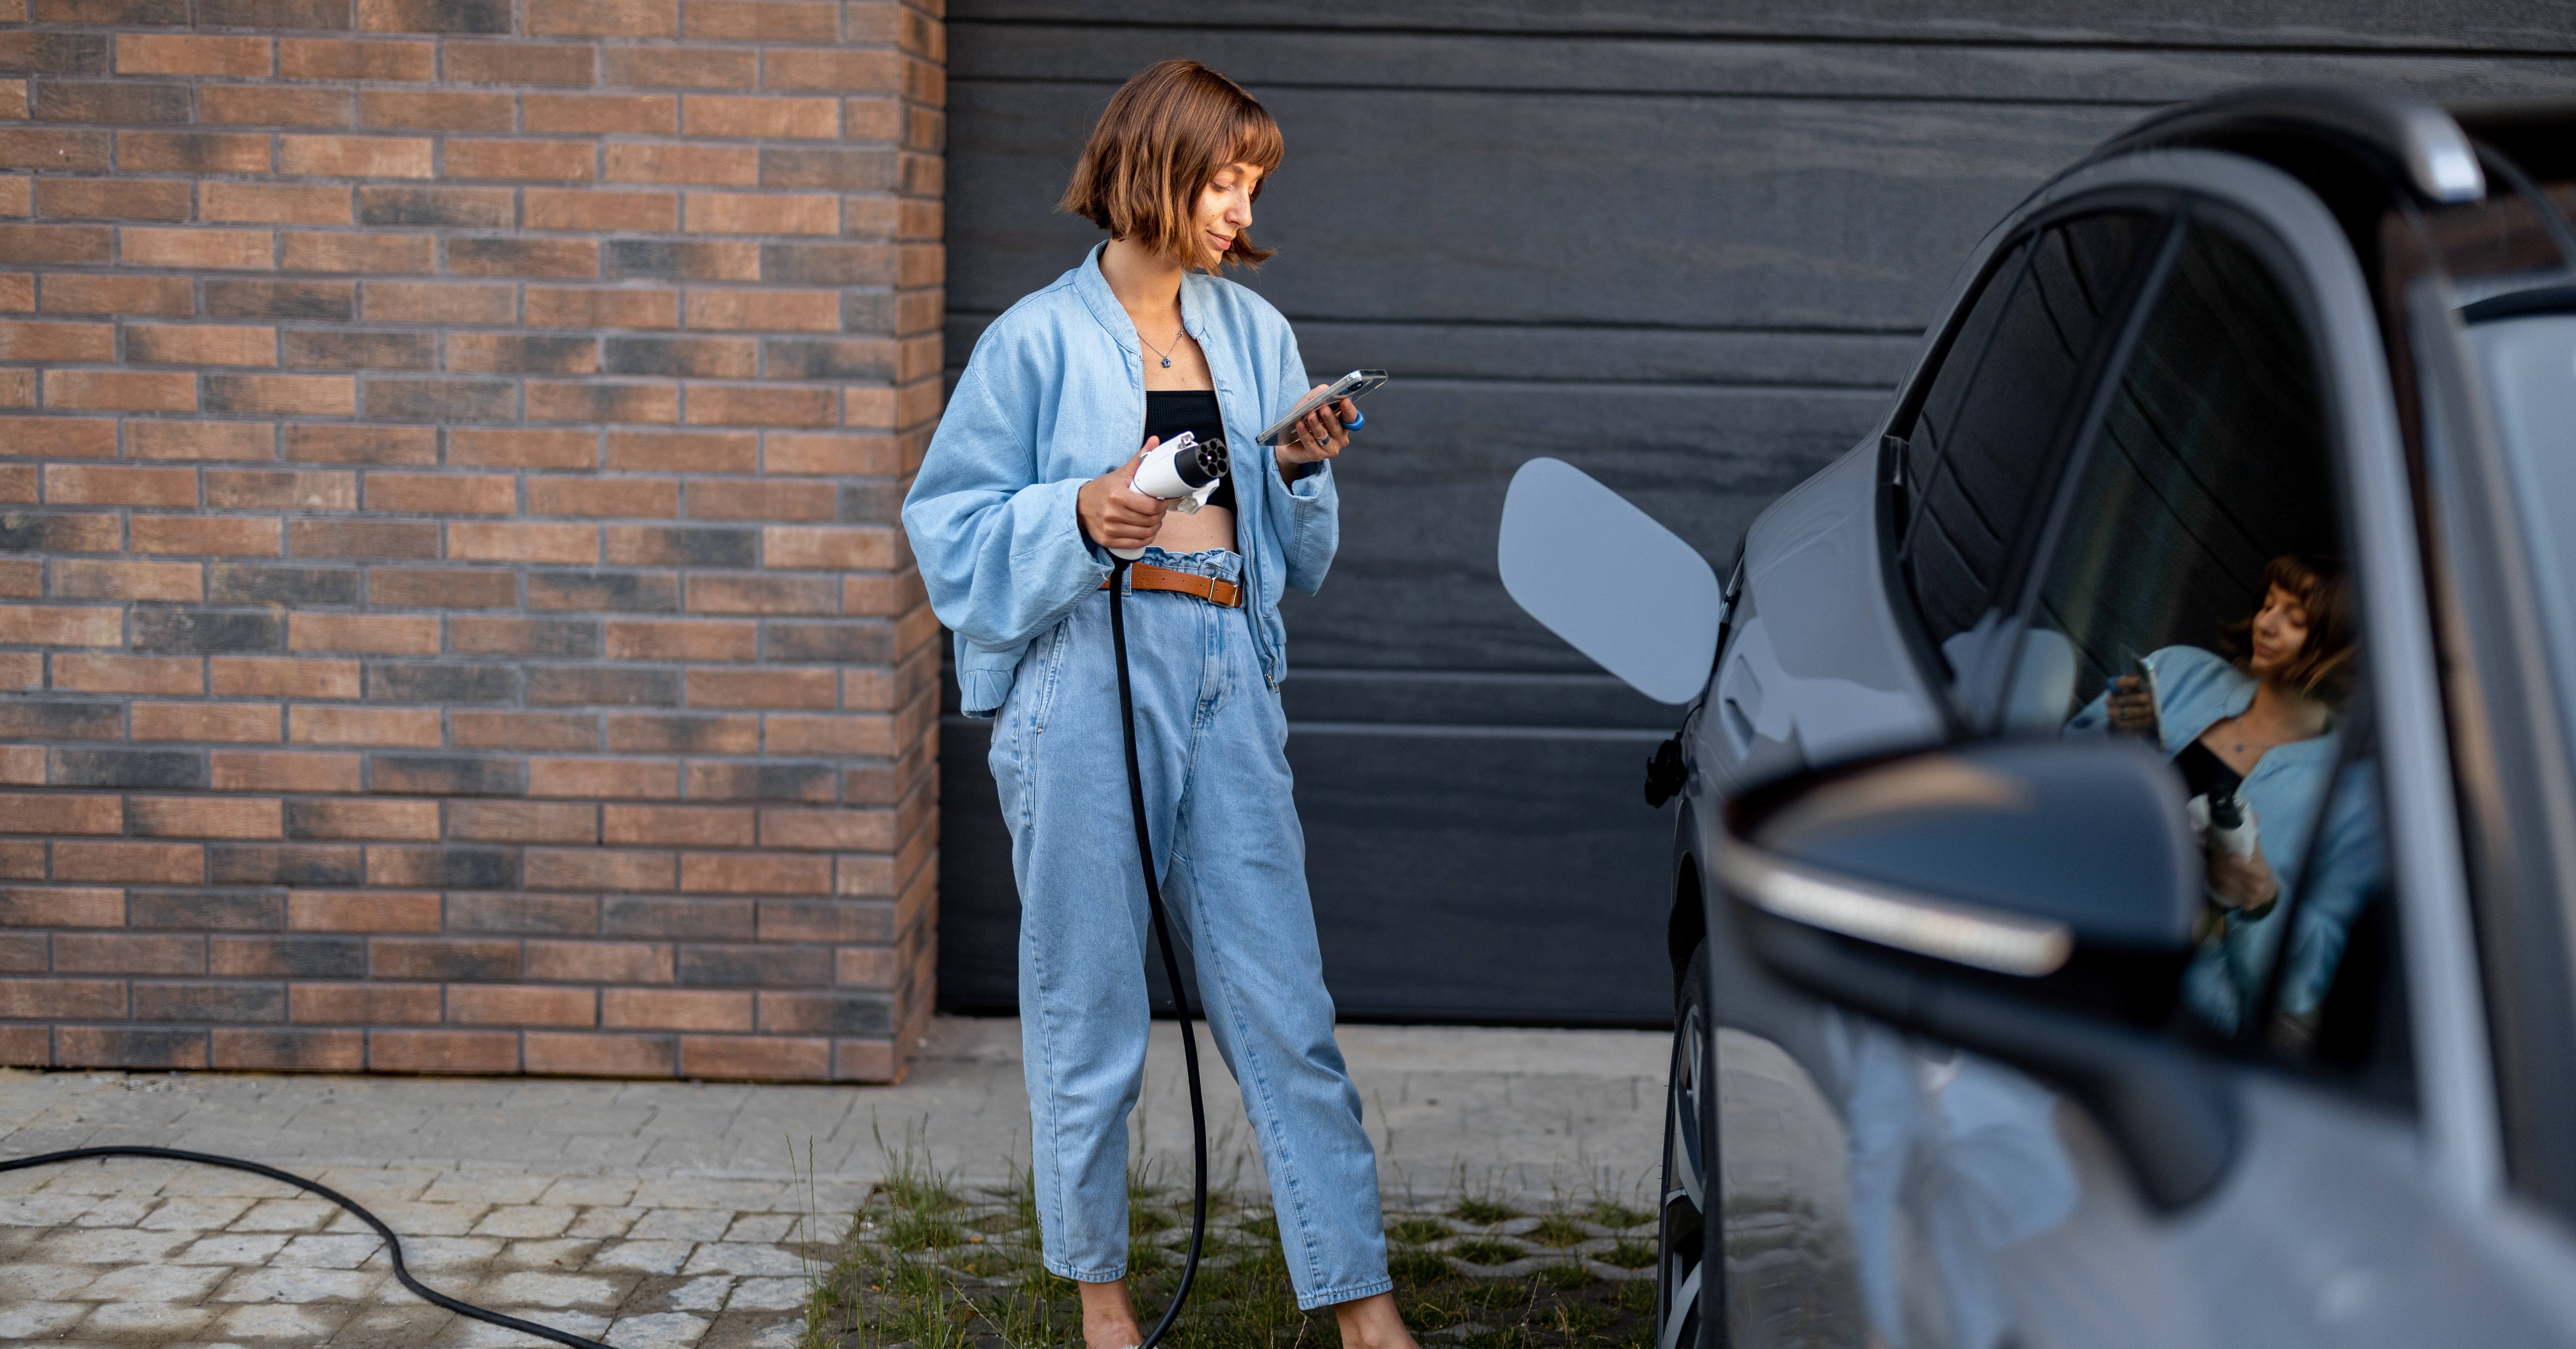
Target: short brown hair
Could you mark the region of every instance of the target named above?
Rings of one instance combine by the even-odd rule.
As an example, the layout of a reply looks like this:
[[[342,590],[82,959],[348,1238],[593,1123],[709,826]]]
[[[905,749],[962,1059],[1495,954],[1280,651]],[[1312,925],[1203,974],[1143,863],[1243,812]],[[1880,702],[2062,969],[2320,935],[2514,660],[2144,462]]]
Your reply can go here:
[[[1234,82],[1197,62],[1177,59],[1158,62],[1138,72],[1112,98],[1089,139],[1058,209],[1089,219],[1118,238],[1133,239],[1156,254],[1193,266],[1204,256],[1192,224],[1199,195],[1221,168],[1241,162],[1261,169],[1265,179],[1285,155],[1280,127],[1261,104]],[[1243,231],[1220,262],[1257,265],[1274,253],[1254,246]]]
[[[2276,676],[2305,696],[2338,705],[2347,692],[2356,654],[2356,633],[2346,569],[2339,559],[2316,555],[2286,555],[2271,559],[2264,572],[2264,594],[2276,587],[2296,598],[2306,618],[2307,636],[2298,654]],[[2242,649],[2250,649],[2254,616],[2227,630],[2229,638]]]

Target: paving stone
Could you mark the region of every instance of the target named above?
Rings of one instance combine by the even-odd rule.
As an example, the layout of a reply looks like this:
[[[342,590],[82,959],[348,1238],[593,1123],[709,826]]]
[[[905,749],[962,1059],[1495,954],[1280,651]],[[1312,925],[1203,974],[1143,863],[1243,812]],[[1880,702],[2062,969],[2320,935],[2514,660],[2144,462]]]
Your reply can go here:
[[[772,1243],[785,1240],[799,1221],[799,1216],[791,1214],[744,1214],[735,1219],[721,1239],[727,1242],[759,1242]]]
[[[337,1205],[318,1199],[262,1199],[230,1225],[230,1230],[244,1232],[306,1232],[319,1230],[327,1221],[343,1212]]]
[[[585,1208],[604,1207],[615,1209],[627,1206],[636,1192],[638,1180],[627,1176],[571,1176],[556,1181],[541,1195],[541,1203]]]
[[[228,1274],[224,1268],[145,1264],[119,1267],[101,1275],[71,1296],[86,1300],[113,1302],[196,1302]]]
[[[75,1220],[76,1225],[94,1227],[130,1227],[138,1225],[161,1201],[156,1197],[145,1195],[123,1195],[103,1199]],[[192,1226],[215,1226],[219,1224],[192,1224]]]
[[[252,1199],[232,1197],[204,1197],[191,1194],[166,1199],[137,1225],[149,1230],[211,1231],[221,1229],[236,1220],[256,1202]]]
[[[568,1237],[613,1238],[627,1235],[632,1225],[648,1211],[631,1207],[607,1207],[585,1209],[566,1231]]]
[[[627,1270],[658,1274],[677,1273],[694,1249],[693,1243],[679,1240],[667,1241],[638,1240],[604,1244],[593,1256],[590,1267],[598,1269]]]
[[[215,1326],[216,1333],[228,1339],[318,1339],[327,1336],[353,1313],[348,1306],[262,1304],[236,1307],[221,1314]]]
[[[215,1300],[227,1302],[269,1302],[299,1304],[328,1301],[351,1301],[368,1297],[385,1278],[371,1272],[326,1269],[273,1267],[240,1271],[232,1276],[215,1295]]]
[[[359,1268],[383,1245],[381,1239],[371,1233],[363,1235],[303,1235],[295,1237],[271,1259],[272,1266],[309,1267],[347,1270]]]
[[[676,1309],[714,1311],[723,1309],[736,1281],[732,1276],[717,1274],[691,1278],[672,1288],[664,1295],[668,1305]]]
[[[664,1209],[649,1212],[628,1230],[628,1238],[638,1240],[717,1241],[731,1224],[733,1215],[728,1211],[693,1209]]]
[[[389,1201],[367,1204],[377,1217],[403,1236],[460,1236],[469,1233],[489,1207],[479,1203],[437,1203],[410,1201]],[[342,1210],[322,1230],[332,1233],[359,1233],[373,1230],[354,1214]]]
[[[724,1273],[775,1276],[805,1273],[806,1262],[796,1254],[767,1244],[737,1243],[711,1243],[700,1246],[683,1268],[684,1273]]]
[[[530,1340],[524,1334],[488,1324],[460,1318],[456,1329],[439,1343],[457,1346],[461,1349],[526,1349]],[[512,1313],[521,1318],[577,1334],[595,1338],[610,1324],[608,1316],[571,1310],[530,1310]]]
[[[0,1269],[0,1302],[37,1301],[51,1300],[100,1278],[101,1270],[96,1265],[20,1263]]]
[[[797,1309],[804,1306],[811,1286],[804,1277],[791,1278],[746,1278],[737,1284],[727,1305],[730,1310],[782,1310]]]
[[[34,1302],[0,1306],[0,1340],[30,1340],[70,1326],[78,1321],[90,1311],[88,1303]]]
[[[681,1312],[648,1314],[620,1319],[610,1329],[610,1338],[622,1349],[685,1349],[696,1344],[706,1331],[707,1323],[704,1319]]]
[[[616,1306],[623,1291],[622,1281],[604,1277],[528,1272],[515,1272],[499,1276],[480,1287],[474,1300],[485,1305],[520,1304],[553,1308],[581,1306]]]
[[[221,1233],[207,1236],[192,1243],[173,1258],[174,1263],[243,1265],[262,1264],[284,1247],[292,1237],[285,1233]]]
[[[726,1209],[728,1219],[733,1211],[772,1209],[787,1190],[785,1184],[664,1177],[645,1179],[631,1202],[638,1206],[657,1209]]]
[[[577,1215],[577,1210],[567,1207],[528,1205],[510,1205],[495,1208],[487,1212],[472,1228],[473,1234],[509,1237],[552,1237],[562,1234]]]
[[[480,1266],[489,1262],[500,1252],[504,1243],[499,1238],[441,1236],[413,1237],[406,1234],[401,1245],[406,1266],[415,1273]],[[390,1261],[381,1249],[369,1258],[365,1267],[390,1269]]]
[[[95,1196],[49,1193],[45,1194],[18,1194],[0,1198],[0,1224],[23,1226],[49,1227],[72,1222],[98,1204]]]
[[[152,1232],[130,1229],[68,1229],[53,1233],[35,1246],[36,1258],[50,1262],[102,1264],[135,1263],[160,1259],[187,1245],[194,1233]]]
[[[528,1204],[539,1198],[556,1180],[552,1175],[489,1171],[449,1171],[441,1174],[421,1197],[428,1202],[469,1202],[487,1205]]]
[[[203,1307],[170,1305],[165,1303],[109,1303],[95,1308],[83,1326],[85,1331],[123,1336],[152,1336],[177,1337],[190,1335],[215,1317],[215,1310]]]
[[[586,1240],[550,1239],[546,1240],[518,1240],[508,1242],[498,1256],[498,1263],[519,1267],[566,1271],[580,1270],[589,1264],[600,1243]]]

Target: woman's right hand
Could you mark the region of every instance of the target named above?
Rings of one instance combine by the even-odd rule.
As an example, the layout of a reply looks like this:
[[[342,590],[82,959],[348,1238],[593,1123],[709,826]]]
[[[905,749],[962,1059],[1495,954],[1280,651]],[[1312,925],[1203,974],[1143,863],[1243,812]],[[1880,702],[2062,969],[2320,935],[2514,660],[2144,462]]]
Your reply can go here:
[[[2141,680],[2136,675],[2120,675],[2112,681],[2106,695],[2106,708],[2110,724],[2115,729],[2152,741],[2159,739],[2158,720],[2153,696],[2144,688]]]
[[[1155,541],[1168,503],[1135,490],[1131,483],[1142,459],[1159,444],[1159,437],[1153,437],[1123,466],[1086,483],[1078,493],[1077,512],[1080,525],[1091,542],[1108,549],[1142,549]]]

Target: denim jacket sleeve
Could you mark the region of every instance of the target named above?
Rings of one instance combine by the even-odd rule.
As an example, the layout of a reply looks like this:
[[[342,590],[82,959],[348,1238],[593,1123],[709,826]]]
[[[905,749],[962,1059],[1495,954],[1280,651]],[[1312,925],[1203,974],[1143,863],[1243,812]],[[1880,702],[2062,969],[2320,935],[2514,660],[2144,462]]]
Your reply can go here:
[[[1338,499],[1331,461],[1318,461],[1293,483],[1281,482],[1286,489],[1266,494],[1271,527],[1284,555],[1285,583],[1311,596],[1318,592],[1338,545]],[[1311,387],[1293,332],[1281,343],[1283,364],[1275,383],[1281,402],[1263,420],[1286,413]],[[1275,457],[1267,446],[1261,448],[1265,468],[1276,475]]]
[[[942,623],[973,644],[990,649],[1014,649],[1041,633],[1101,583],[1111,568],[1080,530],[1075,504],[1083,479],[1037,482],[1041,458],[1039,410],[1052,403],[1047,384],[1058,377],[1039,349],[1043,344],[1006,316],[981,338],[951,397],[903,508],[903,519],[933,608]]]

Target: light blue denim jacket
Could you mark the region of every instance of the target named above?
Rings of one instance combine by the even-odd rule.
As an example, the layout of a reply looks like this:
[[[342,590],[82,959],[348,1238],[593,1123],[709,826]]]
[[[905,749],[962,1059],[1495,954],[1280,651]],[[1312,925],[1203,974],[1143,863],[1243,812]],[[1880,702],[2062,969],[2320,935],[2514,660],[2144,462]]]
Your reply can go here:
[[[935,613],[954,633],[963,712],[989,717],[1006,701],[1023,651],[1103,583],[1112,570],[1109,555],[1089,542],[1076,519],[1076,498],[1084,482],[1123,465],[1144,442],[1144,354],[1132,323],[1099,270],[1097,247],[1082,263],[1003,313],[982,335],[952,395],[903,508],[903,520]],[[1183,325],[1200,346],[1212,373],[1234,471],[1238,545],[1243,554],[1257,648],[1264,676],[1273,687],[1285,676],[1285,632],[1277,607],[1286,585],[1314,594],[1338,545],[1337,495],[1329,463],[1313,465],[1292,487],[1254,437],[1311,387],[1286,319],[1256,293],[1221,278],[1190,271],[1180,291]]]
[[[2280,1010],[2303,1016],[2314,1013],[2330,986],[2355,917],[2374,891],[2386,883],[2386,855],[2375,808],[2377,782],[2367,761],[2346,765],[2327,800],[2342,746],[2339,731],[2275,746],[2263,754],[2238,790],[2255,817],[2258,845],[2285,897],[2296,896],[2296,932],[2279,996]],[[2256,920],[2232,911],[2198,953],[2184,980],[2186,998],[2220,1029],[2233,1031],[2255,1001],[2283,937],[2285,903]],[[2176,756],[2221,719],[2242,714],[2254,699],[2257,682],[2214,653],[2187,645],[2160,648],[2146,659],[2156,677],[2156,700],[2163,751]],[[2107,730],[2107,693],[2088,704],[2068,725],[2071,732]],[[2301,876],[2313,868],[2309,889],[2299,891]]]

